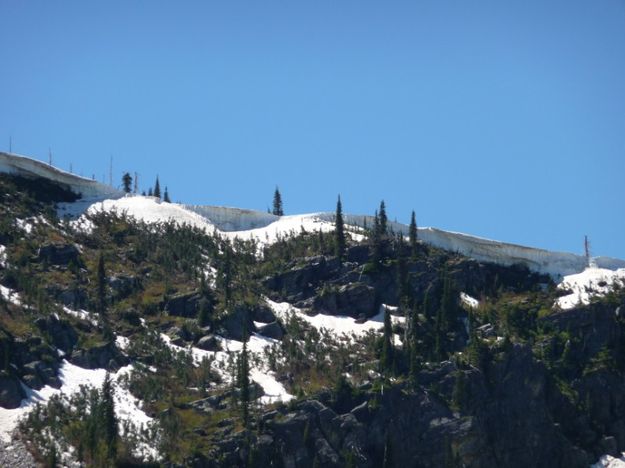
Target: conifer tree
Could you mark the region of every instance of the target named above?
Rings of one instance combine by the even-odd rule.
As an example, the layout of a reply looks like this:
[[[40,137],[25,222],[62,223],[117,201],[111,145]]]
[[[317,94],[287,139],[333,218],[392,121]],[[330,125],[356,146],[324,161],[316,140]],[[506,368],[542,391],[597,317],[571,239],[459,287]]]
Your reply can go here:
[[[391,371],[393,367],[393,351],[394,351],[392,342],[393,338],[392,325],[390,311],[388,308],[385,308],[384,315],[384,321],[383,338],[381,360],[381,366],[383,371]]]
[[[170,199],[167,186],[165,188],[163,200],[165,200],[163,201],[169,203],[171,202]]]
[[[106,275],[105,268],[104,257],[101,251],[98,258],[97,277],[97,302],[98,312],[101,316],[106,314]]]
[[[417,252],[417,241],[418,237],[417,230],[416,218],[414,210],[413,210],[411,215],[411,219],[409,227],[409,241],[411,253],[412,256],[415,257]]]
[[[160,186],[159,177],[157,176],[154,188],[153,195],[154,197],[161,198],[161,193]]]
[[[273,202],[273,209],[272,214],[276,215],[277,216],[282,216],[284,215],[283,206],[281,195],[279,190],[277,186],[274,193]]]
[[[101,421],[105,444],[106,444],[108,455],[110,460],[114,460],[117,453],[117,440],[118,436],[117,419],[115,413],[114,392],[109,374],[107,373],[104,380],[101,391],[101,416],[102,420]]]
[[[123,175],[122,179],[123,189],[125,193],[130,193],[131,191],[132,182],[132,178],[128,172],[127,172]]]
[[[147,196],[152,197],[153,195],[153,189],[150,187],[148,190]]]
[[[385,207],[385,203],[383,199],[380,204],[380,207],[378,215],[379,217],[379,229],[381,236],[383,236],[387,235],[388,231],[388,220]]]
[[[244,426],[247,427],[249,422],[250,385],[249,368],[249,356],[247,346],[247,342],[248,338],[244,336],[243,347],[239,356],[238,375],[238,384],[240,391],[240,401]]]
[[[339,196],[337,202],[335,220],[335,252],[339,259],[343,259],[345,255],[346,242],[344,229],[344,225],[342,213],[342,207],[340,195]]]

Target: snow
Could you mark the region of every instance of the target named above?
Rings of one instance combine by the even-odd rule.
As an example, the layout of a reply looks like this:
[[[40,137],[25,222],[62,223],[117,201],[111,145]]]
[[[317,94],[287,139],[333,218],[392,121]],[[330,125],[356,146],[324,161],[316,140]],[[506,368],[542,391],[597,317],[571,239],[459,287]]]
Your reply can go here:
[[[598,462],[592,465],[591,464],[591,468],[625,468],[625,451],[620,458],[616,458],[612,456],[608,455],[604,455],[600,458]]]
[[[27,395],[17,409],[7,409],[0,407],[0,439],[6,442],[11,441],[11,435],[17,426],[21,418],[34,408],[37,403],[43,404],[50,399],[53,395],[64,394],[68,396],[79,391],[81,385],[90,386],[100,388],[104,380],[106,373],[106,369],[85,369],[70,363],[64,359],[59,370],[59,377],[62,384],[60,390],[46,385],[40,390],[34,390],[22,385]],[[136,426],[147,425],[151,420],[140,407],[140,401],[133,396],[130,392],[117,383],[120,378],[132,371],[132,364],[122,368],[110,376],[114,384],[115,405],[116,413],[120,421],[120,427],[123,421],[130,421]],[[153,448],[145,446],[136,447],[137,453],[145,457],[157,458],[157,453]]]
[[[129,338],[117,335],[116,338],[116,345],[121,351],[125,350],[129,347],[130,343],[130,342]]]
[[[477,308],[479,305],[479,301],[476,299],[461,291],[460,295],[460,299],[463,304],[470,308]]]
[[[66,185],[84,197],[76,203],[59,205],[59,216],[68,215],[75,218],[86,212],[97,210],[108,210],[125,211],[130,215],[150,223],[172,220],[180,224],[184,223],[204,229],[211,234],[216,229],[228,238],[255,239],[261,244],[271,243],[291,233],[299,233],[302,227],[308,231],[330,231],[334,229],[334,212],[323,212],[279,217],[265,212],[225,207],[164,203],[154,197],[131,196],[98,182],[66,173],[39,161],[6,153],[0,153],[0,172],[16,173],[28,176],[42,176]],[[456,232],[450,232],[430,227],[418,228],[418,239],[431,245],[453,252],[457,252],[480,261],[504,265],[523,264],[534,271],[550,275],[559,280],[564,276],[582,272],[588,263],[585,256],[569,253],[555,252],[487,239]],[[344,221],[348,230],[357,230],[365,224],[373,226],[373,216],[344,214]],[[593,260],[598,268],[614,270],[625,267],[625,260],[597,256]],[[408,226],[395,222],[389,222],[390,231],[408,235]],[[83,221],[74,224],[77,228],[87,230],[91,227]],[[357,234],[353,234],[353,238],[362,238]]]
[[[258,400],[263,404],[268,404],[280,401],[287,402],[295,397],[288,393],[284,385],[277,381],[274,374],[269,370],[263,357],[266,348],[279,344],[279,341],[256,334],[250,336],[247,346],[249,352],[260,356],[260,360],[250,359],[250,378],[262,387],[265,394]],[[208,351],[193,347],[186,349],[172,344],[170,338],[164,334],[160,334],[163,341],[172,349],[179,351],[190,351],[197,366],[205,358],[212,361],[212,368],[220,374],[224,381],[229,382],[231,377],[228,373],[223,371],[226,367],[231,354],[240,352],[243,348],[243,342],[216,336],[224,351]]]
[[[21,301],[18,293],[4,286],[0,285],[0,294],[4,300],[5,300],[15,305],[19,306],[21,305]]]
[[[0,152],[0,172],[18,175],[31,178],[40,177],[51,180],[61,185],[84,198],[115,198],[123,195],[123,192],[94,180],[78,176],[61,170],[55,167],[40,161],[34,159],[19,155]]]
[[[608,293],[616,284],[625,285],[625,268],[621,268],[613,270],[591,266],[580,273],[568,275],[563,278],[562,282],[558,284],[558,289],[563,290],[571,290],[570,294],[557,298],[555,305],[565,310],[570,309],[580,304],[589,304],[592,297],[604,295]]]
[[[63,311],[69,315],[77,318],[91,323],[92,325],[97,326],[98,322],[92,313],[81,309],[77,311],[69,308],[63,305]]]
[[[7,259],[6,248],[4,245],[0,245],[0,267],[5,268],[6,268],[7,263]]]
[[[188,210],[181,205],[173,203],[165,203],[154,197],[135,196],[130,195],[116,200],[105,200],[91,205],[86,212],[91,213],[95,213],[101,211],[124,213],[137,219],[149,223],[154,223],[168,221],[174,221],[180,225],[185,224],[207,230],[212,233],[214,230],[214,225],[207,219],[198,214]]]
[[[223,234],[231,239],[235,237],[244,240],[256,240],[262,245],[275,243],[279,238],[283,238],[291,234],[297,235],[304,230],[308,232],[329,232],[334,230],[334,224],[319,217],[315,214],[304,215],[282,216],[276,221],[264,227],[248,230],[225,232]]]
[[[16,218],[15,221],[16,226],[27,234],[31,234],[32,233],[33,225],[32,223],[26,220],[23,220],[19,218]]]
[[[289,314],[293,314],[320,331],[324,329],[336,337],[346,337],[350,338],[363,336],[372,331],[382,331],[384,324],[384,309],[388,308],[391,314],[397,310],[397,307],[389,306],[382,304],[378,313],[363,323],[357,323],[354,318],[347,316],[340,316],[321,314],[310,316],[304,313],[299,309],[286,302],[280,303],[265,299],[268,305],[281,320],[286,321]],[[405,324],[405,317],[391,315],[391,320],[393,324]]]

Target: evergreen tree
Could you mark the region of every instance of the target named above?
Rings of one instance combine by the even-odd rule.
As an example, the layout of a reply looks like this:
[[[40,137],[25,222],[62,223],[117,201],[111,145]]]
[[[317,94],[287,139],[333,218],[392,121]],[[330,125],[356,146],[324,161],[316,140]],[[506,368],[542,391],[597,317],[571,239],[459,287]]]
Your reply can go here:
[[[232,290],[234,275],[234,263],[232,257],[231,245],[225,244],[221,260],[218,266],[217,282],[218,288],[222,290],[224,295],[224,302],[226,306],[230,305],[232,298]]]
[[[167,186],[165,188],[163,200],[165,200],[163,201],[169,203],[171,202],[170,199]]]
[[[153,191],[151,187],[148,190],[147,196],[152,197],[153,195]]]
[[[343,259],[345,255],[346,242],[344,229],[344,225],[342,213],[342,207],[340,195],[339,196],[337,202],[335,220],[335,252],[339,259]]]
[[[238,384],[240,391],[240,401],[244,426],[247,427],[249,422],[250,385],[249,368],[249,355],[247,347],[247,337],[244,337],[243,347],[239,356],[238,375]]]
[[[200,284],[200,299],[198,303],[198,319],[197,319],[199,327],[204,327],[209,325],[214,308],[214,298],[207,284],[204,276],[202,273]]]
[[[101,421],[104,439],[107,449],[109,459],[114,460],[117,453],[117,446],[118,432],[117,419],[115,413],[114,392],[109,374],[107,373],[104,380],[101,391],[102,396],[101,403]]]
[[[281,195],[279,190],[277,186],[274,193],[273,202],[273,209],[272,213],[277,216],[282,216],[284,215],[283,206]]]
[[[98,258],[97,277],[97,302],[98,312],[101,316],[106,314],[106,275],[105,268],[104,257],[101,251]]]
[[[161,193],[160,186],[159,177],[157,176],[154,188],[153,195],[154,197],[161,198]]]
[[[388,231],[388,219],[386,214],[385,203],[383,199],[380,204],[380,207],[378,215],[379,217],[379,227],[380,235],[383,236],[387,235]]]
[[[131,191],[132,182],[132,178],[128,172],[127,172],[123,175],[122,179],[123,189],[125,193],[130,193]]]
[[[385,308],[384,315],[384,321],[383,338],[381,360],[381,369],[386,372],[391,371],[393,367],[393,351],[394,353],[393,344],[393,338],[392,325],[390,311],[388,308]]]
[[[417,253],[417,241],[418,237],[417,230],[416,218],[414,210],[413,210],[411,215],[411,219],[409,227],[409,241],[411,253],[412,256],[415,257]]]

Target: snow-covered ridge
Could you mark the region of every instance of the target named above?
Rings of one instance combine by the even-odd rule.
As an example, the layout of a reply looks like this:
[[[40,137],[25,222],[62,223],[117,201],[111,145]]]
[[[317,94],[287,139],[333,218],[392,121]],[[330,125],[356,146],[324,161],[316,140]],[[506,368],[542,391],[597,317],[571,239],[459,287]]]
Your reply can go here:
[[[334,212],[325,212],[279,217],[265,212],[235,208],[197,205],[182,205],[171,203],[162,203],[153,197],[128,196],[106,185],[62,171],[42,162],[12,154],[0,153],[0,171],[35,177],[44,177],[66,185],[74,192],[81,193],[84,199],[72,204],[62,204],[59,208],[59,215],[78,216],[85,212],[118,210],[145,222],[155,222],[172,220],[202,228],[212,233],[216,228],[230,238],[257,239],[261,244],[274,242],[278,237],[299,232],[302,228],[308,231],[330,231],[334,229]],[[582,272],[588,266],[585,256],[568,253],[551,251],[492,240],[460,233],[446,231],[430,227],[425,227],[418,230],[419,239],[429,244],[447,250],[457,252],[480,261],[510,266],[518,263],[526,265],[533,271],[549,274],[558,279],[565,276]],[[596,267],[614,270],[625,267],[625,260],[597,256],[592,262]],[[354,227],[373,226],[373,216],[344,214],[345,225]],[[400,223],[390,222],[388,227],[397,233],[408,234],[408,226]]]
[[[30,178],[40,177],[48,179],[62,185],[83,198],[96,199],[117,198],[123,196],[123,192],[94,180],[72,174],[40,161],[23,156],[0,152],[0,172],[18,175]]]

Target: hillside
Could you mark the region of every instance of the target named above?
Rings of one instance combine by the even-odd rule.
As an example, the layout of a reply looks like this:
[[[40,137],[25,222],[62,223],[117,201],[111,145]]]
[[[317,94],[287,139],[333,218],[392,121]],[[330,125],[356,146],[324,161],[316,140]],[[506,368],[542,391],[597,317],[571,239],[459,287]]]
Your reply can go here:
[[[625,261],[596,257],[588,267],[585,257],[520,246],[423,227],[412,237],[407,226],[366,216],[344,215],[345,249],[341,249],[333,212],[283,216],[233,208],[182,205],[122,192],[26,158],[0,153],[0,432],[0,461],[9,467],[16,460],[38,465],[157,466],[359,466],[472,466],[616,466],[625,443]]]

